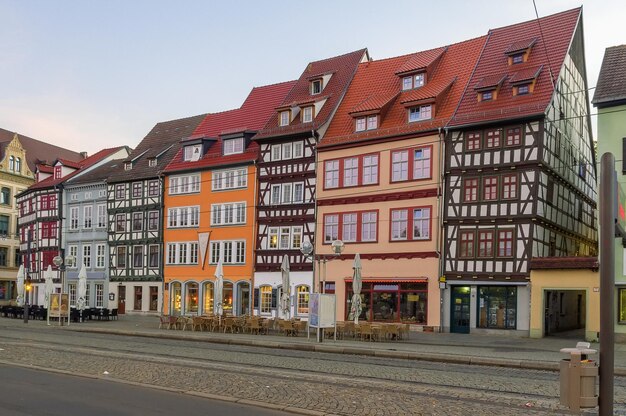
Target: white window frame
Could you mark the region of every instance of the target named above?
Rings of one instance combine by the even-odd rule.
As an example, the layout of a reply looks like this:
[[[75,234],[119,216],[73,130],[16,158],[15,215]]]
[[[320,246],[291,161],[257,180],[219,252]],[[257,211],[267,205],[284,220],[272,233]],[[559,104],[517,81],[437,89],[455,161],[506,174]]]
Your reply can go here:
[[[357,242],[358,234],[358,213],[354,212],[347,213],[342,213],[342,229],[341,235],[342,241],[347,242]]]
[[[293,186],[293,195],[292,202],[295,203],[303,203],[304,201],[304,185],[303,181],[298,183],[294,183]],[[297,190],[300,189],[300,191]]]
[[[428,104],[414,107],[408,109],[408,122],[416,122],[421,121],[428,120],[432,119],[432,105]]]
[[[339,187],[339,160],[328,160],[324,162],[324,182],[325,188],[330,189]]]
[[[267,245],[266,249],[278,249],[279,247],[279,227],[269,227],[268,230],[268,234]]]
[[[392,176],[391,181],[393,182],[404,181],[408,180],[408,166],[409,150],[403,150],[401,151],[396,151],[391,153],[392,165]]]
[[[245,201],[241,202],[237,202],[220,204],[211,204],[211,226],[230,225],[241,225],[246,224],[247,210],[247,205]]]
[[[367,130],[373,130],[378,128],[378,116],[376,115],[371,115],[367,117]]]
[[[365,131],[366,129],[367,122],[366,121],[366,117],[360,117],[355,120],[355,131],[358,132]]]
[[[273,184],[275,185],[271,185],[270,202],[271,205],[280,205],[281,203],[281,190],[282,188],[280,184]]]
[[[70,245],[68,245],[68,257],[71,256],[74,260],[70,263],[72,264],[67,264],[65,265],[69,268],[76,268],[77,266],[78,246],[74,244]]]
[[[284,111],[281,111],[279,115],[279,125],[282,126],[286,126],[290,124],[290,111],[288,110]]]
[[[362,185],[367,185],[379,183],[378,182],[379,157],[378,154],[371,154],[363,156]]]
[[[311,80],[311,95],[316,95],[321,94],[321,93],[323,89],[323,80],[321,79]],[[318,88],[317,92],[316,90],[316,85]]]
[[[272,297],[273,291],[271,286],[267,285],[264,285],[259,287],[259,310],[261,314],[271,314],[272,310]]]
[[[391,211],[391,241],[407,241],[408,239],[409,228],[408,215],[408,209],[397,209]]]
[[[304,145],[303,141],[297,141],[292,143],[293,146],[292,153],[294,159],[303,157],[304,151]]]
[[[97,228],[102,229],[106,228],[107,226],[107,213],[106,204],[98,204],[97,207]]]
[[[423,147],[423,148],[412,149],[413,157],[413,170],[412,174],[414,179],[425,179],[431,177],[431,154],[430,147]],[[418,152],[421,152],[422,156],[418,159],[417,155]],[[421,172],[420,176],[417,172]]]
[[[282,160],[281,158],[282,146],[279,144],[273,144],[271,147],[271,161],[278,161]]]
[[[288,143],[283,143],[282,145],[282,149],[281,156],[282,160],[287,160],[292,159],[292,143],[290,142]]]
[[[361,242],[373,242],[377,241],[377,226],[378,216],[376,211],[366,211],[360,213],[361,217]]]
[[[235,138],[223,140],[223,155],[240,154],[244,152],[244,138],[242,137]]]
[[[291,228],[291,248],[294,249],[299,249],[301,248],[303,233],[303,227],[301,226],[294,226],[292,227]]]
[[[285,250],[290,249],[291,245],[291,227],[287,226],[288,227],[279,227],[279,249],[281,250]]]
[[[238,168],[236,169],[231,169],[213,172],[212,181],[212,191],[218,191],[236,189],[242,189],[247,188],[247,168]]]
[[[190,174],[192,175],[177,176],[173,176],[169,178],[169,195],[176,195],[196,193],[200,193],[200,174]]]
[[[91,205],[87,205],[83,207],[83,229],[92,229],[93,227],[93,206]]]
[[[167,228],[195,228],[199,227],[199,206],[189,206],[187,207],[177,207],[168,209]]]
[[[359,178],[359,157],[351,157],[343,159],[343,187],[351,187],[358,186]]]
[[[305,123],[309,123],[313,121],[314,115],[314,110],[313,106],[302,107],[302,122]]]
[[[132,248],[132,253],[131,258],[132,268],[135,269],[140,269],[144,267],[144,257],[145,255],[144,250],[144,246],[142,245],[133,245]],[[136,250],[138,250],[138,248],[141,253],[139,265],[135,262],[136,254]]]
[[[96,263],[95,267],[99,269],[103,269],[105,268],[105,264],[106,246],[105,244],[96,244]]]
[[[82,264],[88,269],[92,268],[91,267],[91,245],[83,245],[82,248]]]
[[[167,248],[166,265],[194,265],[198,264],[198,242],[177,242],[175,243],[167,243]],[[154,266],[150,266],[148,262],[148,267],[154,268]]]
[[[292,193],[293,191],[293,184],[291,183],[284,183],[282,184],[281,199],[281,204],[291,204],[293,195]]]
[[[79,207],[70,207],[70,224],[69,229],[72,230],[78,230],[79,228]]]
[[[95,286],[95,307],[98,308],[102,308],[104,305],[104,285],[101,283],[96,283]]]
[[[412,227],[411,232],[413,240],[426,240],[430,239],[431,210],[430,208],[416,208],[412,210]],[[420,229],[425,231],[426,235],[418,236],[415,235],[416,225],[418,222],[421,224]],[[416,213],[420,211],[420,217],[416,219]]]
[[[324,217],[324,243],[330,243],[338,239],[339,233],[339,214],[330,214],[325,216]]]

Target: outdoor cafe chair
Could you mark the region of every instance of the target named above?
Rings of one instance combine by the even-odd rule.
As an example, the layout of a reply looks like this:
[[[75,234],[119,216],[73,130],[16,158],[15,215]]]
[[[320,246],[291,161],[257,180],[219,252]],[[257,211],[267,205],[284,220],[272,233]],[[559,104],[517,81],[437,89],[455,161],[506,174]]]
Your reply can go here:
[[[247,324],[247,328],[250,332],[252,334],[254,333],[259,334],[262,330],[262,328],[260,320],[256,319],[250,319]]]
[[[235,331],[235,318],[227,317],[229,318],[224,318],[223,323],[223,331],[224,333],[228,330],[232,333],[236,332]]]
[[[199,329],[201,331],[203,331],[204,321],[202,317],[193,317],[192,320],[192,331],[194,331],[197,329]]]
[[[168,315],[163,315],[159,316],[159,329],[165,328],[169,329],[170,321],[170,316]]]
[[[367,323],[362,323],[364,324],[359,324],[359,335],[362,342],[365,338],[368,338],[371,342],[373,339],[373,332],[371,324]]]

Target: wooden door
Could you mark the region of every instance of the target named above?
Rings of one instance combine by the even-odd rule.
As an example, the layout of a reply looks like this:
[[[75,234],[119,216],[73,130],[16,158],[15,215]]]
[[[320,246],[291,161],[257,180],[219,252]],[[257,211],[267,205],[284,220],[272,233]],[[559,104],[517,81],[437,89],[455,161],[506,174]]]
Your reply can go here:
[[[125,314],[126,291],[126,286],[119,286],[118,289],[118,314]]]

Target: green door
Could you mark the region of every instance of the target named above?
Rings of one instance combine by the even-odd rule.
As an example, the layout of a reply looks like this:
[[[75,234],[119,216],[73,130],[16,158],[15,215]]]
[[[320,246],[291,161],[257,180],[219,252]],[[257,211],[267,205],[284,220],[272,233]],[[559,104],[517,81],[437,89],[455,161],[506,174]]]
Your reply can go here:
[[[451,327],[450,331],[453,333],[470,333],[470,286],[453,286],[451,295]]]

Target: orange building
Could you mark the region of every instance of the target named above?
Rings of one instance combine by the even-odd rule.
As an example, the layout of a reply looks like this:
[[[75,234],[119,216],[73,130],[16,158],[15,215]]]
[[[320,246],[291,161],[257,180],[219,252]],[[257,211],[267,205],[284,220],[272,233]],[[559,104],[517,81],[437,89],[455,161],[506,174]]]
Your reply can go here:
[[[251,312],[254,267],[256,182],[256,161],[258,157],[258,145],[250,139],[263,127],[292,86],[292,81],[253,89],[243,105],[238,109],[208,115],[190,137],[182,138],[181,149],[164,171],[165,179],[164,212],[164,311],[170,314],[209,314],[214,312],[215,284],[215,271],[218,260],[222,260],[224,276],[223,295],[224,314],[240,315]]]

